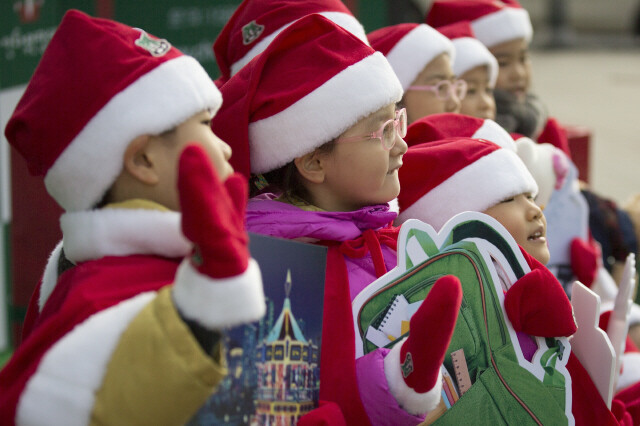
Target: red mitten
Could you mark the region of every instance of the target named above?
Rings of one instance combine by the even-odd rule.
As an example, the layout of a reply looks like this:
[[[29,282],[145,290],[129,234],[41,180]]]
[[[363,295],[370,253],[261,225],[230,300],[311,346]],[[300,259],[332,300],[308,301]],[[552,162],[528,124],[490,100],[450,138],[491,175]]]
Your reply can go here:
[[[591,287],[596,277],[601,255],[599,247],[595,241],[588,242],[578,238],[574,238],[571,243],[570,250],[571,265],[573,273],[577,278],[581,282],[587,287]]]
[[[183,152],[180,158],[178,185],[182,215],[182,229],[184,234],[195,246],[191,260],[193,265],[201,274],[216,278],[225,278],[238,275],[247,269],[249,257],[247,235],[244,229],[244,212],[247,200],[247,183],[244,177],[236,173],[230,176],[222,183],[213,168],[204,150],[197,145],[190,145]]]
[[[521,331],[533,336],[550,337],[571,336],[577,329],[573,314],[572,306],[561,285],[549,270],[545,268],[539,268],[525,275],[513,284],[505,294],[504,306],[508,317],[516,331]]]
[[[248,237],[244,229],[244,210],[247,200],[247,183],[241,175],[231,175],[223,184],[219,179],[204,150],[196,145],[190,145],[182,153],[179,164],[178,188],[182,212],[182,229],[185,236],[195,244],[192,256],[182,262],[177,271],[173,288],[173,299],[183,318],[195,321],[211,330],[232,326],[257,320],[265,313],[265,305],[261,274],[256,261],[250,258],[248,247]]]
[[[248,247],[248,237],[244,229],[244,210],[247,200],[247,183],[241,175],[232,175],[223,184],[219,179],[204,150],[196,145],[190,145],[182,153],[179,164],[178,186],[182,211],[182,229],[185,236],[195,244],[192,256],[182,262],[177,271],[173,288],[173,299],[182,316],[211,329],[232,326],[257,320],[265,313],[265,305],[261,274],[256,261],[250,258]]]
[[[459,279],[451,274],[437,280],[430,292],[410,321],[410,335],[404,342],[400,350],[400,359],[403,378],[405,383],[417,393],[425,393],[434,387],[437,378],[454,330],[462,298],[462,291]]]

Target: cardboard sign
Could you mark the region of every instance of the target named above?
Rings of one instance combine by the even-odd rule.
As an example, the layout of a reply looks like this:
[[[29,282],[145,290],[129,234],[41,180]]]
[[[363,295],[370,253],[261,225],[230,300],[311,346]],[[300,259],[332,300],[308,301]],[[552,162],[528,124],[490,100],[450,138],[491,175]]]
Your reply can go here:
[[[622,367],[621,356],[624,352],[629,327],[631,310],[633,305],[633,297],[637,285],[635,275],[635,255],[631,252],[627,257],[618,292],[615,299],[613,311],[611,315],[607,329],[607,334],[615,352],[615,373],[620,372]],[[614,374],[614,383],[613,390],[617,389],[617,384],[618,374]]]
[[[612,401],[615,371],[615,351],[605,332],[598,326],[600,311],[600,297],[578,281],[574,281],[572,292],[572,302],[578,330],[571,338],[572,349],[588,373],[606,404],[610,409]]]
[[[547,266],[561,282],[569,296],[571,295],[571,286],[575,278],[571,269],[570,254],[570,247],[572,239],[579,238],[587,242],[589,229],[589,211],[586,199],[580,192],[578,180],[578,173],[574,164],[568,160],[570,165],[569,171],[562,187],[553,191],[551,198],[544,211],[547,222],[547,237],[550,254],[550,259]]]
[[[571,412],[571,378],[566,368],[571,346],[566,338],[545,339],[541,337],[527,336],[534,341],[535,348],[532,356],[530,347],[523,351],[521,338],[514,329],[504,311],[504,295],[510,286],[530,270],[516,242],[501,224],[489,216],[474,212],[465,212],[454,217],[437,233],[432,227],[417,220],[409,220],[403,224],[398,239],[398,266],[371,284],[354,299],[352,306],[356,339],[356,357],[362,356],[378,348],[390,347],[408,334],[409,321],[427,295],[430,288],[440,276],[449,274],[456,275],[463,285],[463,301],[444,365],[454,375],[451,353],[463,348],[471,379],[475,379],[492,364],[494,350],[507,357],[510,363],[516,363],[534,376],[541,383],[565,387],[564,413],[571,424],[573,420]]]

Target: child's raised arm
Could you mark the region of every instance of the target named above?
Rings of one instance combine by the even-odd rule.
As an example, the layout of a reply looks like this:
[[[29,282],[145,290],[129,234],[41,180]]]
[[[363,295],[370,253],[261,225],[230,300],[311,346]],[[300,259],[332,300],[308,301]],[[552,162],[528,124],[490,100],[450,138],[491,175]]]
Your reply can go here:
[[[247,182],[240,174],[233,174],[222,183],[208,160],[203,148],[193,145],[185,149],[181,157],[178,183],[182,213],[182,230],[186,237],[196,245],[190,258],[184,260],[177,273],[173,296],[179,310],[183,316],[211,329],[217,329],[259,319],[264,314],[265,308],[260,272],[256,262],[249,257],[248,238],[244,228],[244,212],[247,200]]]

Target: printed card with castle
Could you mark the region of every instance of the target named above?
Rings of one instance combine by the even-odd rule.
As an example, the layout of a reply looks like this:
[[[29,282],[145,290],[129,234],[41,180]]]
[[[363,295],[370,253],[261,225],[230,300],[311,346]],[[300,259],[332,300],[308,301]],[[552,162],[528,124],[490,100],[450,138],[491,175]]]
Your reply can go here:
[[[269,424],[294,425],[300,417],[318,406],[320,379],[320,354],[326,259],[326,247],[250,233],[250,253],[260,266],[267,305],[267,314],[259,321],[227,331],[225,341],[229,374],[220,385],[215,393],[188,424],[192,426],[225,425],[265,425]]]

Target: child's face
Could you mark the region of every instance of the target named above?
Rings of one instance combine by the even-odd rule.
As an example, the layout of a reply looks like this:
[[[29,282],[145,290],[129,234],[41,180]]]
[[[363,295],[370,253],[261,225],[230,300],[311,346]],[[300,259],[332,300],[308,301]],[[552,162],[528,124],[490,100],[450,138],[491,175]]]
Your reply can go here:
[[[499,68],[498,76],[496,84],[496,88],[510,92],[520,101],[524,101],[527,94],[530,88],[532,69],[529,55],[528,44],[524,38],[519,38],[494,46],[489,49],[496,58],[498,62]]]
[[[550,255],[546,239],[546,220],[542,211],[535,203],[533,197],[529,194],[521,194],[505,200],[491,207],[483,212],[499,221],[514,238],[517,243],[528,253],[543,264],[545,264],[549,261]]]
[[[461,75],[460,79],[464,80],[467,84],[467,89],[465,97],[461,101],[461,106],[460,113],[478,118],[495,120],[496,109],[495,100],[493,94],[493,89],[490,84],[489,73],[486,66],[477,66]]]
[[[211,129],[212,114],[208,111],[203,111],[194,115],[176,127],[172,132],[158,137],[158,149],[162,150],[162,154],[159,158],[160,173],[162,177],[158,190],[164,192],[163,199],[161,203],[172,210],[180,211],[177,188],[178,164],[181,153],[187,145],[195,143],[204,148],[208,155],[210,160],[220,179],[224,181],[234,170],[228,161],[231,156],[231,148],[214,134]]]
[[[398,196],[400,189],[398,170],[402,164],[402,157],[407,150],[407,144],[396,134],[396,143],[390,150],[386,150],[379,139],[365,139],[344,143],[336,143],[332,151],[325,154],[324,164],[325,176],[323,191],[326,195],[326,205],[320,207],[332,211],[352,211],[366,206],[385,203],[389,202]],[[345,137],[354,136],[375,132],[387,121],[395,117],[395,105],[391,104],[377,111],[361,120],[341,135]]]
[[[404,95],[403,99],[403,103],[406,108],[408,121],[409,124],[423,117],[433,114],[449,112],[460,112],[460,100],[454,93],[446,99],[442,99],[438,98],[437,94],[431,91],[413,90],[407,90]],[[454,83],[455,77],[453,72],[449,55],[444,52],[431,61],[422,71],[411,84],[412,86],[435,85],[444,80],[448,80]]]

